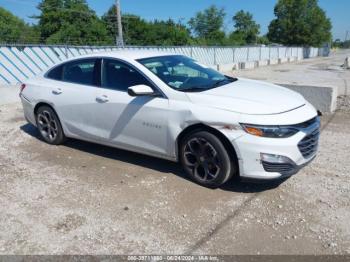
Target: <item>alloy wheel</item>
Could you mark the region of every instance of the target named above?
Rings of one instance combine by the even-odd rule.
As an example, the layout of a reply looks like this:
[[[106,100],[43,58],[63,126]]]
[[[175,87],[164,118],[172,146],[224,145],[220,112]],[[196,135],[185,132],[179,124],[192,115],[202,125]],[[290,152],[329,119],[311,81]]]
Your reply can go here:
[[[221,170],[220,165],[220,160],[219,156],[217,152],[210,142],[203,138],[191,138],[187,143],[185,147],[184,154],[184,162],[187,167],[193,172],[193,175],[203,182],[209,182],[215,179],[219,174]]]
[[[58,132],[58,126],[56,120],[49,111],[43,111],[38,114],[38,126],[39,130],[43,137],[51,142],[55,140],[57,138]]]

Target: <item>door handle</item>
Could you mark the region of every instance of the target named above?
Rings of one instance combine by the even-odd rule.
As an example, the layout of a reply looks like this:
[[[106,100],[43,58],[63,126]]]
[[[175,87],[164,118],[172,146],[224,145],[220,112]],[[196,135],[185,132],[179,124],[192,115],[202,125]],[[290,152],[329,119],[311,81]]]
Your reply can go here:
[[[108,97],[105,95],[101,95],[103,96],[98,96],[96,97],[96,101],[100,103],[105,103],[109,101]]]
[[[56,88],[52,90],[52,93],[56,95],[62,94],[62,92],[63,92],[61,88]]]

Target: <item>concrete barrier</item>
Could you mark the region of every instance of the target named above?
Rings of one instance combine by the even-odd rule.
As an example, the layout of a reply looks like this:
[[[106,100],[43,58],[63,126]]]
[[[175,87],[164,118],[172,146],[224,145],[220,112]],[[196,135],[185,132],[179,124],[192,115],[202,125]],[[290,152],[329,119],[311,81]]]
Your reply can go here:
[[[297,57],[289,57],[288,60],[288,62],[293,62],[297,61]]]
[[[270,59],[265,60],[255,61],[244,62],[234,63],[220,64],[209,67],[222,72],[228,72],[236,70],[252,69],[257,68],[263,66],[275,65],[283,63],[292,62],[297,61],[297,57],[291,57],[289,58]]]
[[[345,59],[344,68],[346,69],[350,69],[350,57],[348,57]]]
[[[267,60],[260,60],[262,61],[257,61],[257,65],[258,67],[265,66],[269,65],[269,61]]]
[[[230,63],[226,64],[220,64],[217,66],[217,70],[223,72],[229,72],[235,70],[237,70],[239,67],[238,63]]]
[[[304,96],[304,98],[314,106],[318,110],[323,113],[327,113],[334,112],[337,107],[337,103],[338,91],[337,87],[315,86],[298,85],[284,84],[277,84],[297,92]]]
[[[268,61],[268,65],[274,65],[278,64],[278,60],[276,59],[271,59],[269,60]]]
[[[288,58],[284,57],[286,58],[279,58],[278,60],[278,64],[280,64],[288,62]]]
[[[258,62],[256,61],[251,61],[247,62],[243,62],[239,63],[239,69],[253,69],[258,67]]]

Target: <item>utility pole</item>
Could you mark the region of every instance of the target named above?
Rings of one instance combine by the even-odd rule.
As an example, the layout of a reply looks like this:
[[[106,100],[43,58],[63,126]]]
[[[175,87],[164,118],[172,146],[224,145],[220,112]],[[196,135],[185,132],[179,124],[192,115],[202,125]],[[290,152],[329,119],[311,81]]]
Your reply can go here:
[[[116,0],[116,5],[115,3],[116,8],[117,22],[117,30],[116,41],[116,45],[120,47],[124,47],[123,31],[122,26],[121,10],[120,7],[120,0]]]
[[[345,38],[344,42],[346,42],[348,38],[349,31],[347,29]]]

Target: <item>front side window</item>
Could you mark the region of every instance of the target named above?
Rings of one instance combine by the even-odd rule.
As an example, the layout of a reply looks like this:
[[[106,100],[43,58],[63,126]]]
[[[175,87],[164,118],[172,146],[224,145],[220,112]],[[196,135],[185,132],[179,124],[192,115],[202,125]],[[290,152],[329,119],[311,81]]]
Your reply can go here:
[[[133,68],[126,64],[117,60],[111,59],[104,59],[102,69],[102,87],[105,88],[122,91],[127,91],[129,87],[137,85],[142,85],[140,84],[151,86],[150,82],[143,76]]]
[[[139,62],[156,75],[164,82],[173,89],[186,92],[195,91],[203,91],[221,86],[235,81],[235,78],[228,77],[212,69],[201,64],[190,58],[184,56],[174,55],[172,56],[167,56],[147,58],[138,60]]]

